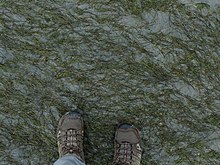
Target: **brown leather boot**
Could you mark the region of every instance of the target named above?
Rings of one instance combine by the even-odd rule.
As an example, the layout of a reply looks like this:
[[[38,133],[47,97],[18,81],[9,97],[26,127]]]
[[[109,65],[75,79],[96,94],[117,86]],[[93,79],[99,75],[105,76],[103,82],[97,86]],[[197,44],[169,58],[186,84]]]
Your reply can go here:
[[[82,117],[78,112],[72,111],[71,112],[67,112],[66,114],[62,116],[59,122],[57,132],[58,148],[59,156],[61,157],[65,155],[73,155],[75,156],[84,162],[83,142],[84,132],[84,126]]]
[[[116,131],[115,135],[115,139],[114,143],[115,147],[114,158],[113,165],[140,165],[142,153],[143,150],[141,146],[141,141],[140,132],[137,128],[130,124],[125,123],[120,125],[119,125]]]

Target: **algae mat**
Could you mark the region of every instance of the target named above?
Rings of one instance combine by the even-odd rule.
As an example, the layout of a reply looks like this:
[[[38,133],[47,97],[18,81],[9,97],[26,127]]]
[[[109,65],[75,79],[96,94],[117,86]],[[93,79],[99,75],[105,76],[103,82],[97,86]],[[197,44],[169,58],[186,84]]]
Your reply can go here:
[[[111,164],[113,156],[113,142],[115,127],[118,123],[126,121],[136,125],[141,130],[145,151],[142,162],[143,165],[186,164],[220,164],[220,59],[220,6],[219,1],[205,1],[171,0],[167,1],[137,0],[104,0],[96,1],[84,0],[24,1],[7,0],[0,2],[0,76],[0,164],[41,164],[52,164],[58,157],[56,141],[56,127],[60,116],[70,110],[79,109],[83,113],[86,127],[85,147],[86,161],[88,165]]]

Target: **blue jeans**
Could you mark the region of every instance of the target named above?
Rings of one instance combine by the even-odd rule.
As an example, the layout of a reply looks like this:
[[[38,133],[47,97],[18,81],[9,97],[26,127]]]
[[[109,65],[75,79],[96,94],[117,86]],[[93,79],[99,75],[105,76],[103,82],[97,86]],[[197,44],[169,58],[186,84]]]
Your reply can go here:
[[[76,156],[72,155],[66,155],[68,156],[64,156],[58,159],[54,164],[55,165],[85,165],[85,163],[78,159]]]

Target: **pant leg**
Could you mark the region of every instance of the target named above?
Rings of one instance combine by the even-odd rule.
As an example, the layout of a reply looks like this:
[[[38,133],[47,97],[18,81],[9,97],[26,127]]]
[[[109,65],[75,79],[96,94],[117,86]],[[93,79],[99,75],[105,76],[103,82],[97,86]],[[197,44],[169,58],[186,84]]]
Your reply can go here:
[[[76,157],[72,155],[66,155],[68,156],[64,156],[58,159],[54,164],[55,165],[85,165],[85,163],[80,160]]]

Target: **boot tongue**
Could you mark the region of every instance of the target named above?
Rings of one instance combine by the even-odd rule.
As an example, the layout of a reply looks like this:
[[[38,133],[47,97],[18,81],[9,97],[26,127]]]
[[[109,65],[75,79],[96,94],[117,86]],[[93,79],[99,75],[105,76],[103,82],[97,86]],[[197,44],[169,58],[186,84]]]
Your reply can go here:
[[[139,141],[136,136],[136,134],[133,130],[128,128],[129,129],[120,129],[118,130],[118,134],[115,136],[117,136],[116,138],[118,143],[121,143],[128,142],[132,144],[135,144],[139,142]]]

